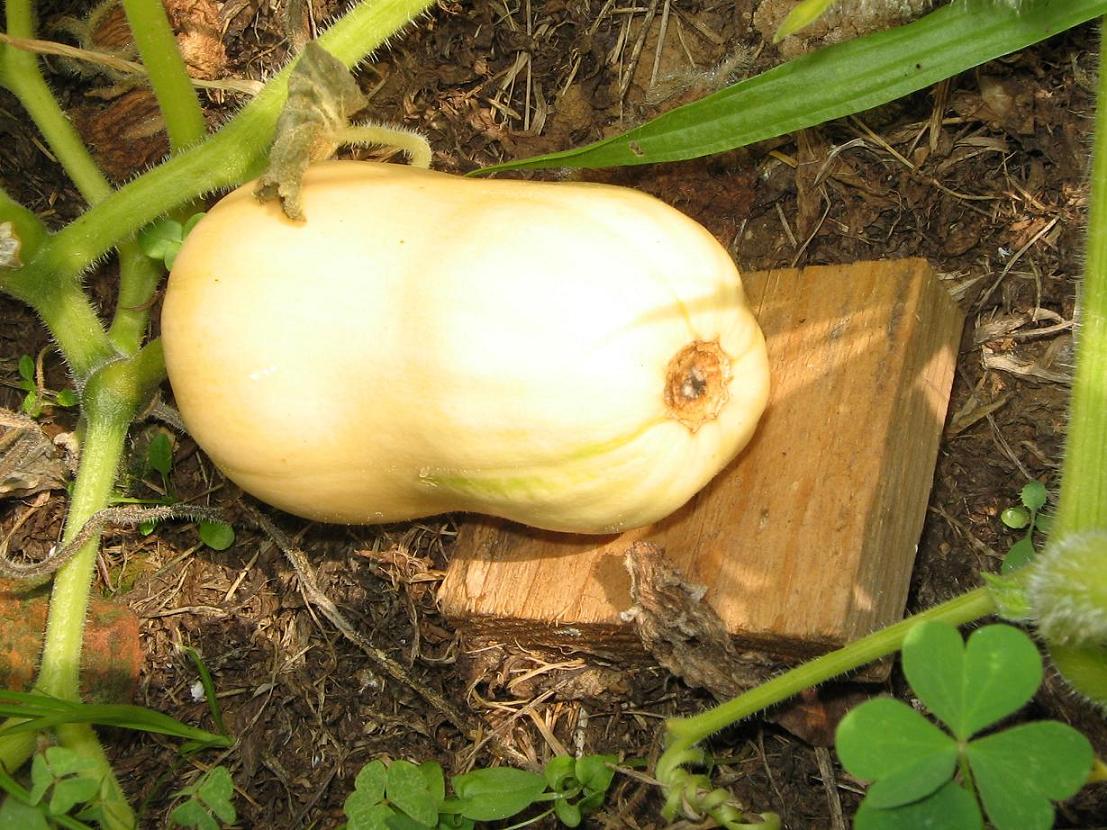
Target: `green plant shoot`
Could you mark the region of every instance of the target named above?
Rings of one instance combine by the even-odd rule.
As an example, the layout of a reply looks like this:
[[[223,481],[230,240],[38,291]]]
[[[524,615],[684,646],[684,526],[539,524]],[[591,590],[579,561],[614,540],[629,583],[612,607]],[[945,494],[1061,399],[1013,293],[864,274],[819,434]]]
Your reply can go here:
[[[535,805],[553,803],[545,811],[527,822],[552,813],[567,827],[579,827],[583,817],[601,807],[614,775],[615,756],[591,755],[578,758],[558,756],[548,762],[542,775],[507,767],[479,769],[451,778],[449,796],[442,768],[433,761],[417,765],[405,760],[368,762],[357,774],[354,791],[347,797],[344,807],[348,819],[347,830],[407,830],[434,829],[469,830],[478,822],[498,821],[514,817]]]
[[[1025,566],[1035,555],[1034,539],[1035,532],[1048,532],[1048,519],[1040,514],[1047,501],[1048,496],[1045,486],[1039,481],[1035,480],[1026,484],[1020,492],[1021,506],[1007,508],[1001,514],[1000,518],[1004,525],[1015,530],[1026,530],[1025,534],[1010,548],[1002,563],[1001,573],[1007,574]]]

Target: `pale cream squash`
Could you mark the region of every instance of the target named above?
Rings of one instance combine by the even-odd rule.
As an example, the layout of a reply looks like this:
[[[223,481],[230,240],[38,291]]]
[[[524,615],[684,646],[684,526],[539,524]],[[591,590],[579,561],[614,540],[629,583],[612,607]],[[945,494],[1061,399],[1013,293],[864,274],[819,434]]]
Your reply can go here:
[[[288,512],[328,522],[383,523],[457,510],[490,514],[557,531],[610,532],[659,520],[683,504],[729,462],[748,441],[767,401],[768,372],[764,339],[745,301],[738,273],[727,253],[702,227],[663,203],[636,191],[602,185],[469,179],[396,165],[338,161],[312,166],[304,182],[305,223],[288,221],[277,203],[258,203],[249,184],[222,199],[191,233],[173,265],[161,325],[169,376],[185,425],[219,468],[249,493]]]

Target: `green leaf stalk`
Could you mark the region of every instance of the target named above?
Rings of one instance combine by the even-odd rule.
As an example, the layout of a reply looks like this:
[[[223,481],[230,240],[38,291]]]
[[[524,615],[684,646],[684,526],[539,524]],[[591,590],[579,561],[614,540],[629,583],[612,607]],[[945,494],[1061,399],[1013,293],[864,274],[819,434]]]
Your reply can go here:
[[[1107,707],[1107,593],[1102,586],[1107,585],[1107,72],[1103,69],[1107,55],[1107,41],[1102,41],[1093,152],[1085,273],[1077,304],[1076,361],[1071,401],[1068,440],[1063,463],[1057,512],[1046,548],[1027,580],[1031,605],[1054,662],[1071,685],[1099,705]]]

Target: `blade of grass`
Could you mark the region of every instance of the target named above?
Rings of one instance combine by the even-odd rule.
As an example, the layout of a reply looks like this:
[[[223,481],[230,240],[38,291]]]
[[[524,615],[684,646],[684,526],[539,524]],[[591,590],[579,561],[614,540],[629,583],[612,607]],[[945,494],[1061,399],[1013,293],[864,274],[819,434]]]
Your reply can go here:
[[[46,695],[2,690],[0,694],[0,716],[27,719],[0,729],[0,736],[44,729],[67,723],[87,723],[162,734],[210,746],[229,746],[234,742],[227,737],[186,725],[166,715],[143,707],[126,704],[89,704],[63,700]]]
[[[186,655],[191,659],[198,673],[212,717],[220,733],[227,736],[228,731],[224,722],[213,681],[210,673],[198,652],[189,646],[184,649]]]
[[[957,0],[913,23],[818,50],[672,111],[626,133],[576,149],[486,167],[478,173],[515,169],[562,167],[583,168],[625,166],[690,159],[724,151],[808,127],[887,103],[978,65],[1023,48],[1107,13],[1107,0],[1031,0],[1020,4],[1017,10],[991,0]]]

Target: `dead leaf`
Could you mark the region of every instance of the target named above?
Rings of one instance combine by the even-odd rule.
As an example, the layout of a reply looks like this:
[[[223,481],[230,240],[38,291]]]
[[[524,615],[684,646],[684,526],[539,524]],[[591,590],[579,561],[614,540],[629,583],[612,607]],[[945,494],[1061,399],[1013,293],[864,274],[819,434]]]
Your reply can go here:
[[[34,420],[7,409],[0,408],[0,497],[25,497],[39,492],[64,488],[66,483],[66,469],[57,452],[55,445]]]
[[[850,709],[871,697],[871,695],[851,687],[838,687],[830,686],[806,690],[795,700],[776,712],[772,720],[797,737],[816,747],[829,747],[834,745],[835,733],[838,724]]]

